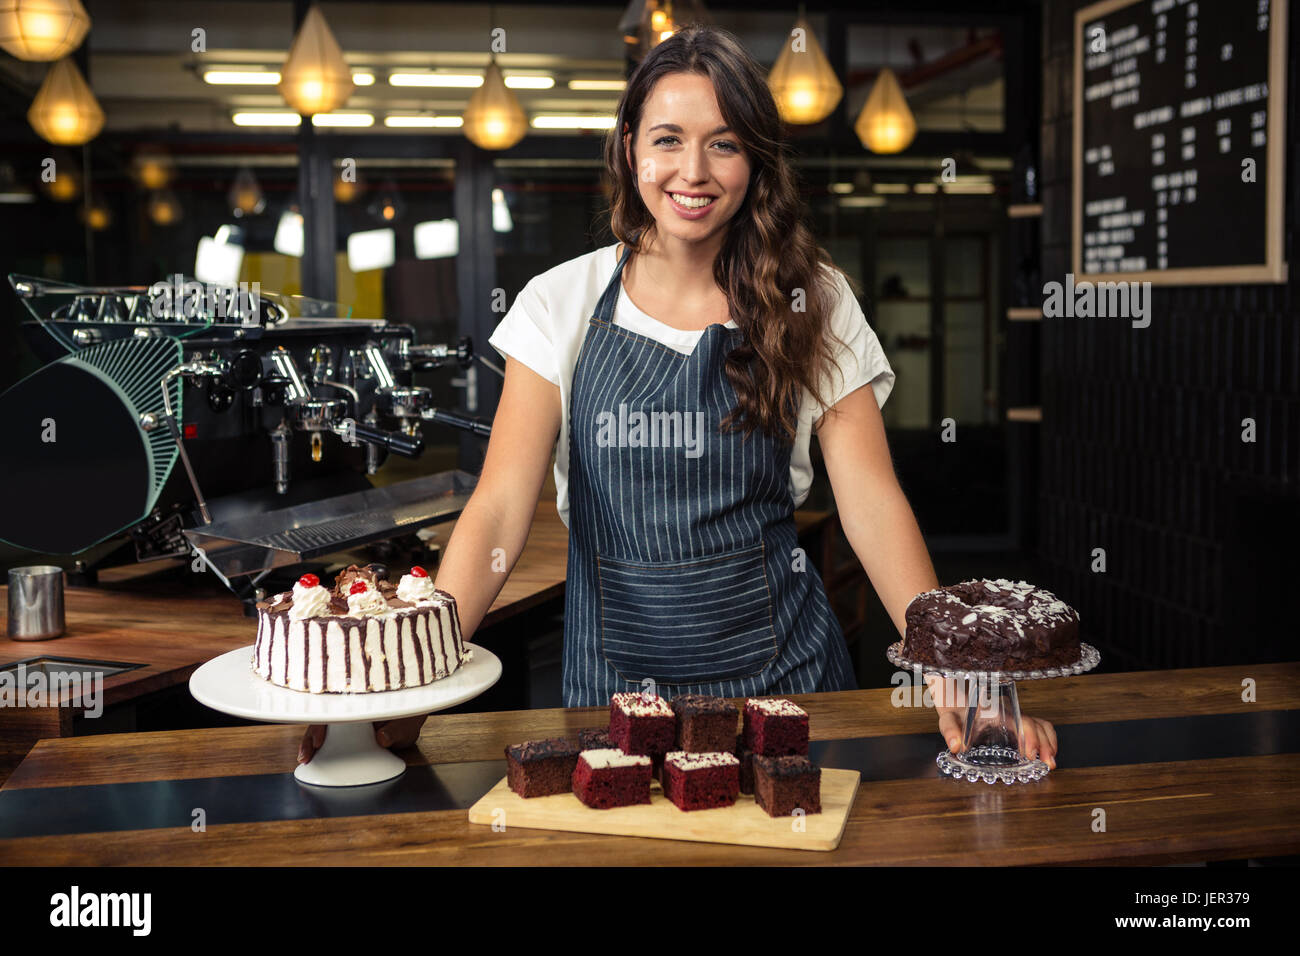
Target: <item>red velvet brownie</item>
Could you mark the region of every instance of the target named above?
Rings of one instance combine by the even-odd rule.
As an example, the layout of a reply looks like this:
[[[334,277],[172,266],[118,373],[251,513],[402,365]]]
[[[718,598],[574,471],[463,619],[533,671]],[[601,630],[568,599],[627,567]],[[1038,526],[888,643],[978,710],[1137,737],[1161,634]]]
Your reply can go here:
[[[690,753],[726,752],[731,748],[739,717],[737,707],[725,698],[705,695],[689,694],[675,697],[672,704],[676,722],[676,745],[679,750]]]
[[[772,756],[807,754],[809,739],[809,720],[807,712],[789,700],[768,698],[762,699],[748,698],[745,703],[743,734],[745,747],[757,755]]]
[[[674,714],[667,701],[657,695],[634,692],[612,694],[609,734],[614,746],[629,754],[661,756],[674,749],[676,726]]]
[[[740,792],[747,795],[753,795],[754,789],[753,752],[744,746],[743,734],[737,734],[733,752],[739,762],[739,780]]]
[[[663,771],[663,784],[665,796],[683,811],[729,806],[735,802],[739,789],[739,761],[733,754],[726,752],[694,753],[675,751],[666,756]]]
[[[756,755],[754,759],[754,792],[756,803],[772,817],[790,816],[797,807],[807,813],[820,813],[820,769],[811,763],[806,756],[794,755],[771,757]]]
[[[629,755],[618,749],[602,749],[581,752],[572,775],[572,790],[581,802],[590,807],[601,809],[650,803],[651,758],[643,755]]]
[[[579,742],[580,750],[611,749],[617,749],[611,738],[607,728],[586,728],[579,731]]]
[[[553,738],[512,745],[505,747],[508,786],[521,797],[530,798],[570,792],[574,770],[578,760],[579,750],[564,738]]]

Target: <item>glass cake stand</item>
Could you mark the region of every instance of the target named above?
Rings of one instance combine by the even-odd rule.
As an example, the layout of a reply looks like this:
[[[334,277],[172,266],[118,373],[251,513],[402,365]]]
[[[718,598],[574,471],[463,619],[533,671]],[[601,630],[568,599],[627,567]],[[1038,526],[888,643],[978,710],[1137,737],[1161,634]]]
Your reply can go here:
[[[499,680],[503,665],[493,653],[477,645],[467,644],[474,656],[448,677],[422,687],[375,693],[312,693],[275,686],[256,675],[251,668],[253,645],[230,651],[200,666],[189,679],[190,692],[201,703],[218,711],[253,720],[275,723],[327,724],[326,739],[309,762],[297,765],[295,776],[300,782],[317,786],[340,787],[379,783],[403,775],[406,762],[376,742],[372,722],[429,713],[450,708],[480,695]]]
[[[961,752],[956,755],[945,749],[935,758],[941,773],[973,782],[981,780],[991,785],[999,780],[1007,784],[1035,781],[1047,775],[1049,768],[1044,761],[1024,755],[1022,725],[1016,685],[1016,680],[1034,680],[1082,674],[1096,667],[1101,656],[1095,647],[1082,642],[1080,660],[1073,665],[1025,671],[974,671],[916,663],[902,656],[902,640],[887,647],[886,655],[890,663],[925,676],[932,674],[965,683],[968,703]]]

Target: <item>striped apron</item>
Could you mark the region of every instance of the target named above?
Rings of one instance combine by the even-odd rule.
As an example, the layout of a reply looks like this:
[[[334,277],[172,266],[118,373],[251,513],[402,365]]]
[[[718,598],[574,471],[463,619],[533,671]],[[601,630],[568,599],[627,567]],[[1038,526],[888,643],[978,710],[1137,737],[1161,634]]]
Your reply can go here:
[[[574,373],[568,421],[570,526],[565,607],[562,679],[564,706],[606,705],[613,692],[645,689],[649,680],[665,698],[684,693],[740,696],[854,689],[856,684],[843,635],[817,572],[798,549],[789,482],[791,447],[762,434],[719,433],[718,424],[737,402],[723,364],[743,333],[719,324],[709,324],[690,356],[613,323],[614,310],[629,252],[626,248],[589,322]]]

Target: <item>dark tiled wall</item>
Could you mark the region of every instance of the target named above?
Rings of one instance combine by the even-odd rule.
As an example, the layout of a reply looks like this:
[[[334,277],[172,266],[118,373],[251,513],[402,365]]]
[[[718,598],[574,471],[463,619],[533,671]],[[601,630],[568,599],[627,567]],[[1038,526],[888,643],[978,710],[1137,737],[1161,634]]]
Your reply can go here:
[[[1043,322],[1040,535],[1044,583],[1080,610],[1085,633],[1115,669],[1188,666],[1299,658],[1300,622],[1281,605],[1294,604],[1300,581],[1300,271],[1291,242],[1300,174],[1295,143],[1300,131],[1300,91],[1296,83],[1300,10],[1293,8],[1289,43],[1286,249],[1292,278],[1286,285],[1154,287],[1150,327],[1136,330],[1124,319],[1048,319]],[[1070,267],[1073,47],[1074,12],[1087,4],[1078,0],[1047,0],[1043,19],[1042,228],[1042,281],[1062,281]],[[1258,424],[1255,444],[1241,441],[1242,421],[1249,416]],[[1093,548],[1106,549],[1107,572],[1091,571]]]

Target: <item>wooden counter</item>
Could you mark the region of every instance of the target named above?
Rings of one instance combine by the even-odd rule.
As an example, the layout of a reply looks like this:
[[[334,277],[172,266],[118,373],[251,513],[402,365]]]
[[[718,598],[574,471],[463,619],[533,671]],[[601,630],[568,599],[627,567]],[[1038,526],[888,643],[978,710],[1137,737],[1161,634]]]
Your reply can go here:
[[[359,813],[322,812],[314,818],[221,823],[214,808],[205,833],[192,832],[186,807],[173,825],[17,837],[0,841],[0,861],[11,864],[70,865],[573,864],[845,865],[850,864],[1160,864],[1300,854],[1300,662],[1145,673],[1099,674],[1019,684],[1023,711],[1052,720],[1062,739],[1057,769],[1041,782],[1009,787],[941,778],[932,762],[940,746],[933,710],[892,705],[893,687],[793,697],[810,711],[813,741],[842,740],[878,755],[865,771],[842,843],[830,854],[509,828],[503,832],[468,823],[465,809],[385,811],[382,802]],[[215,794],[253,780],[290,782],[302,727],[268,726],[42,740],[0,789],[0,821],[19,810],[40,817],[40,804],[124,806],[132,787],[154,781],[206,783]],[[417,745],[405,753],[411,775],[431,764],[477,766],[497,777],[505,744],[600,725],[608,716],[602,707],[433,716]],[[1254,680],[1256,703],[1242,702],[1242,678]],[[1105,832],[1095,830],[1098,809],[1105,811]],[[499,761],[498,768],[472,761]]]

